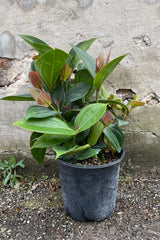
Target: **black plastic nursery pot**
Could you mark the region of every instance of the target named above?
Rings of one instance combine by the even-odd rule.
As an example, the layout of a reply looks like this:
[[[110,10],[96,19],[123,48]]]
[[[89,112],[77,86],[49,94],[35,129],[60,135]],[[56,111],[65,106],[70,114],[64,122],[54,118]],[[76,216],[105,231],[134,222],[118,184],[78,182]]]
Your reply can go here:
[[[87,166],[89,165],[79,165],[68,163],[58,159],[59,172],[61,183],[63,199],[64,207],[66,213],[74,219],[84,222],[89,221],[99,221],[104,219],[108,217],[113,211],[115,207],[119,175],[120,165],[121,160],[123,159],[125,154],[123,149],[121,155],[119,159],[111,163],[103,165]]]

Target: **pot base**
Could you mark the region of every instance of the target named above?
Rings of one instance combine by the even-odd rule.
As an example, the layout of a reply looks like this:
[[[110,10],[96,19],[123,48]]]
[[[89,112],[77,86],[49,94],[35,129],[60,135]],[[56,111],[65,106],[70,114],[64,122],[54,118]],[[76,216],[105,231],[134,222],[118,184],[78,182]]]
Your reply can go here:
[[[83,166],[67,163],[61,160],[58,160],[60,178],[61,180],[62,192],[65,212],[70,216],[75,219],[83,222],[90,221],[99,221],[104,219],[108,217],[112,213],[115,208],[117,190],[118,182],[119,175],[120,163],[124,156],[124,152],[122,149],[120,158],[114,162],[109,164],[94,166]]]

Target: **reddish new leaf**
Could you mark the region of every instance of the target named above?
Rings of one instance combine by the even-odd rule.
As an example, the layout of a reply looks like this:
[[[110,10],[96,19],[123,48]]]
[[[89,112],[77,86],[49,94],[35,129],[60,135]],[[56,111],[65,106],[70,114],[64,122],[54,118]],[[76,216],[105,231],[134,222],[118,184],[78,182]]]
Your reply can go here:
[[[34,55],[32,58],[32,60],[34,60],[38,59],[39,55]]]
[[[30,88],[29,90],[32,97],[37,101],[40,94],[40,90],[38,89],[32,89]]]
[[[67,64],[66,62],[60,74],[60,79],[63,81],[67,80],[71,74],[72,69],[67,65]]]
[[[96,60],[96,69],[95,73],[97,74],[104,66],[104,57],[102,52],[101,52]]]
[[[37,103],[41,106],[45,107],[49,107],[50,106],[52,101],[51,102],[51,98],[50,95],[46,93],[41,91],[39,96],[37,100]]]
[[[131,107],[132,109],[136,107],[141,106],[145,104],[145,102],[137,101],[132,101],[131,103]]]
[[[111,53],[111,48],[110,51],[107,57],[105,64],[106,66],[109,62]]]
[[[111,112],[107,111],[109,112],[105,113],[105,114],[102,118],[104,125],[106,125],[110,122],[111,118]]]
[[[55,98],[54,97],[54,102],[59,110],[60,107],[61,99],[59,101]]]
[[[29,89],[30,91],[31,96],[36,100],[39,105],[45,107],[49,107],[51,104],[51,98],[49,94],[39,90],[40,89]]]
[[[96,68],[95,73],[97,74],[103,67],[109,63],[109,61],[111,53],[111,48],[110,51],[105,62],[104,61],[104,57],[102,52],[101,52],[96,60]]]
[[[29,77],[30,81],[35,88],[42,90],[42,86],[43,88],[42,83],[42,82],[37,72],[31,71],[30,70]]]

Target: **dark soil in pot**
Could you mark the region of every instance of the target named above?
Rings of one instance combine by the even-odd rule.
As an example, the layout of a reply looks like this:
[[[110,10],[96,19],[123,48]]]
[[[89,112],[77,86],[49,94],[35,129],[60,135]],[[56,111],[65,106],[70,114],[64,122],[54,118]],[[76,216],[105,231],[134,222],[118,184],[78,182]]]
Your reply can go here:
[[[124,156],[124,150],[122,150],[119,159],[113,162],[108,164],[91,166],[85,165],[78,165],[65,162],[61,160],[58,160],[60,178],[61,182],[63,198],[64,206],[66,213],[75,219],[83,222],[88,221],[98,221],[102,220],[106,218],[111,214],[115,207],[117,190],[118,182],[119,175],[120,163]]]
[[[89,166],[98,165],[103,165],[113,162],[117,160],[121,157],[121,153],[113,153],[110,151],[106,153],[104,153],[104,158],[105,158],[103,162],[101,156],[100,157],[98,153],[98,158],[93,158],[93,157],[86,160],[82,160],[75,162],[75,164],[86,165],[91,165]]]

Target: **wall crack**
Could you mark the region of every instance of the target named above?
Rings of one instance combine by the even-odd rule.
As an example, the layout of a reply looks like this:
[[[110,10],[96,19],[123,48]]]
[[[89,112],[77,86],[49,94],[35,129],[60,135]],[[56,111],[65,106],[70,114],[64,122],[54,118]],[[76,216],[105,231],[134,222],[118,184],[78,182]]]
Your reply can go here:
[[[123,130],[123,132],[130,133],[147,133],[152,135],[158,138],[160,138],[159,134],[158,136],[155,132],[144,130],[136,131],[132,130],[134,131],[130,130]]]
[[[160,98],[158,97],[156,93],[152,92],[150,92],[150,94],[149,92],[145,98],[146,104],[151,105],[156,105],[160,103]]]

